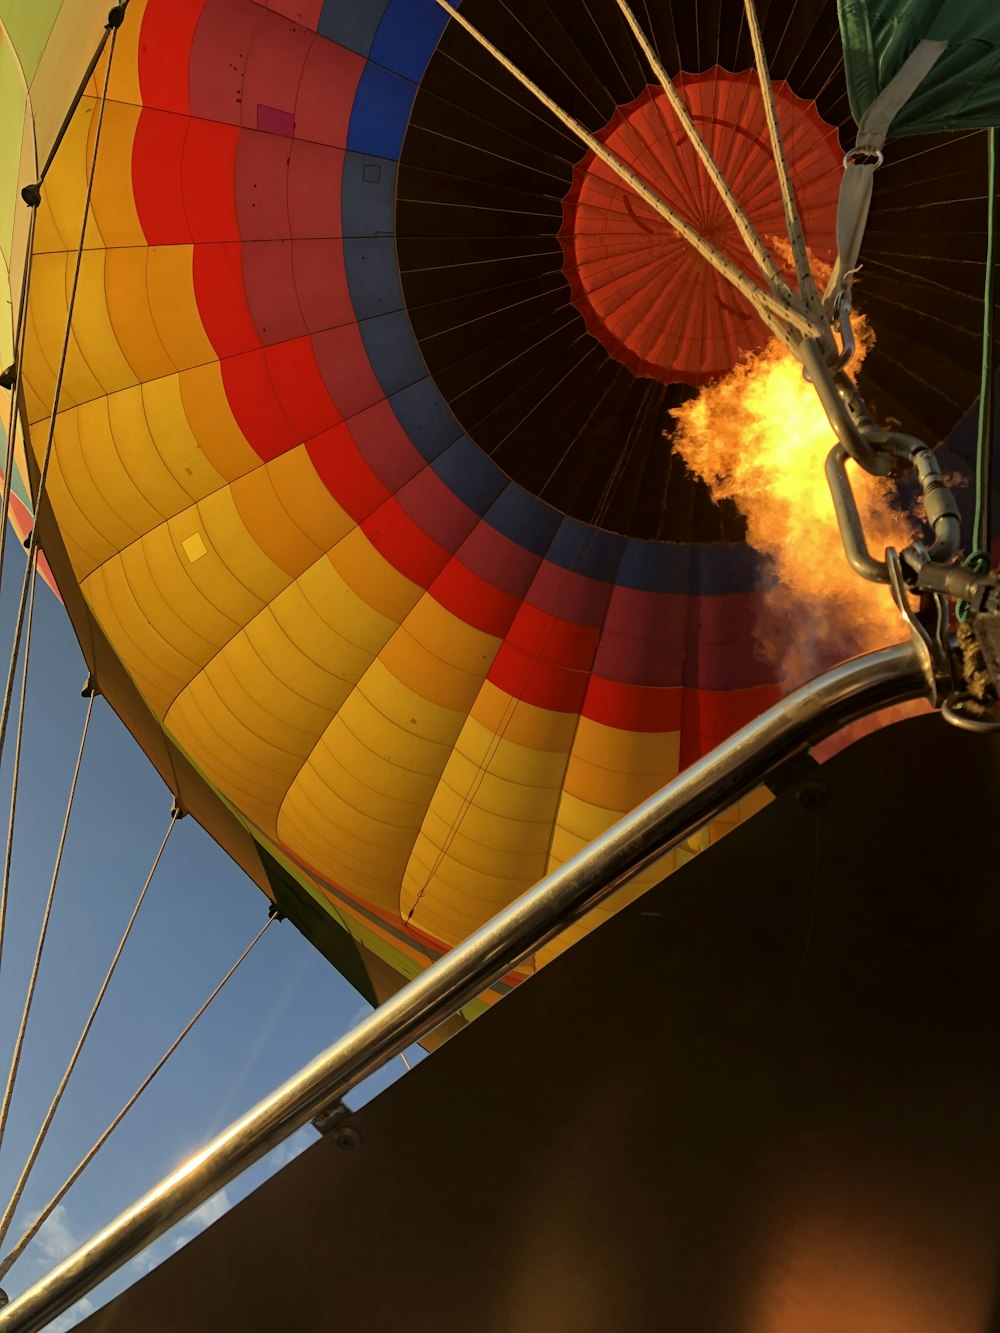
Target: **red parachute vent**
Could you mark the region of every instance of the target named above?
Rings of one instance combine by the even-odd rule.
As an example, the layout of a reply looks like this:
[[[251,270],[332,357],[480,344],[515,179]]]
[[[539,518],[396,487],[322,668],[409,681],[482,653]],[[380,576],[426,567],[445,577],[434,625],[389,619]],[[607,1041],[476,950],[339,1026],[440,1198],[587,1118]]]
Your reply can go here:
[[[589,152],[575,169],[560,234],[573,300],[594,336],[634,373],[665,381],[700,385],[723,375],[745,352],[762,349],[770,335],[747,301],[662,218],[626,188],[611,169]],[[757,76],[751,71],[732,73],[717,67],[697,76],[679,75],[675,82],[694,122],[744,210],[783,272],[793,280],[780,191]],[[597,137],[644,179],[666,203],[758,284],[764,281],[661,88],[650,86],[632,102],[618,110]],[[821,281],[835,257],[835,226],[842,153],[836,129],[824,123],[814,103],[797,97],[782,81],[773,84],[779,121],[803,229]]]

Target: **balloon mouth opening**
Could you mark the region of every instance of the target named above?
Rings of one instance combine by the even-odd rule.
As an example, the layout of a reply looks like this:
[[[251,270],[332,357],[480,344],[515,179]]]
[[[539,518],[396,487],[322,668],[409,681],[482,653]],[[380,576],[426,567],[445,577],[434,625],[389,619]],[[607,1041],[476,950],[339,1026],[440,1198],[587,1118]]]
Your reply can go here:
[[[572,300],[591,335],[636,375],[669,384],[706,385],[727,373],[748,353],[761,352],[770,335],[747,301],[646,202],[633,194],[612,169],[590,151],[575,165],[558,237]],[[794,282],[782,203],[757,75],[751,70],[733,73],[717,66],[701,74],[676,76],[675,83],[696,127],[749,220],[772,253],[780,270]],[[661,87],[649,84],[633,101],[619,107],[596,137],[652,188],[659,198],[756,282],[763,282],[721,197],[713,185]],[[810,251],[819,266],[831,264],[835,255],[835,225],[842,156],[837,129],[823,121],[814,102],[799,98],[785,83],[775,82],[775,100],[800,215]]]

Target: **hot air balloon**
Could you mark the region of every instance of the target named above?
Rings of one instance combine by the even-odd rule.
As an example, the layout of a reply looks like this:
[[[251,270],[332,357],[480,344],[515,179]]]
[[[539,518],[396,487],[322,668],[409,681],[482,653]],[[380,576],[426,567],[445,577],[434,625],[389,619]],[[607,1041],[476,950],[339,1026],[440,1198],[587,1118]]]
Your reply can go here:
[[[776,337],[811,327],[803,263],[835,276],[875,329],[858,384],[875,417],[931,445],[951,436],[980,391],[988,161],[981,127],[996,119],[985,6],[945,18],[912,4],[901,28],[893,4],[803,0],[762,13],[763,71],[752,5],[629,6],[622,0],[462,0],[131,0],[106,14],[87,0],[43,0],[29,10],[1,3],[0,88],[11,130],[0,163],[0,239],[12,298],[1,383],[12,392],[6,476],[14,522],[63,598],[91,675],[176,797],[330,961],[373,1002],[389,996],[736,729],[776,702],[789,683],[784,663],[758,641],[767,592],[782,576],[742,510],[687,463],[684,421],[737,367],[764,363]],[[462,1009],[466,1019],[768,798],[753,794]],[[873,109],[918,45],[936,50],[887,129],[917,136],[874,145]],[[803,236],[785,238],[790,209],[773,157],[780,137]],[[849,627],[825,642],[814,669],[862,643]],[[760,297],[748,248],[764,246],[772,291]],[[844,556],[805,532],[805,555],[817,568]],[[797,591],[799,624],[825,611]]]
[[[27,316],[16,368],[25,447],[21,484],[30,488],[40,541],[98,686],[178,797],[342,971],[372,998],[390,992],[778,695],[778,667],[752,641],[762,564],[732,503],[717,504],[671,448],[672,410],[768,339],[754,310],[432,0],[131,0],[45,175],[37,207],[12,195],[39,175],[64,103],[99,23],[90,4],[48,4],[8,27],[7,64],[31,41],[45,54],[28,80],[37,145],[7,143],[7,251],[15,301],[24,284],[20,243],[33,222]],[[944,437],[975,396],[985,159],[976,133],[897,144],[878,179],[855,294],[879,332],[861,382],[873,408],[932,441]],[[737,264],[742,244],[612,0],[518,7],[465,0],[460,13]],[[758,233],[777,245],[783,214],[741,5],[641,11],[650,39]],[[835,7],[810,0],[764,16],[776,104],[810,253],[832,266],[841,159],[852,133]]]

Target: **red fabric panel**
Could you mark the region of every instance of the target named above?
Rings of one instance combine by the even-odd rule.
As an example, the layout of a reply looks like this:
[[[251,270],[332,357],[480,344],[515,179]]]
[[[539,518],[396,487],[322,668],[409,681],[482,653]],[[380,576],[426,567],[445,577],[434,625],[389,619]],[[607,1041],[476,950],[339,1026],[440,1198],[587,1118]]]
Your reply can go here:
[[[583,716],[605,725],[637,732],[668,732],[680,730],[682,722],[682,698],[687,692],[676,688],[642,687],[607,680],[598,676],[592,676],[583,708]]]
[[[193,268],[196,299],[205,331],[220,358],[232,356],[258,347],[260,340],[246,301],[243,272],[242,245],[235,243],[195,247]]]
[[[681,725],[681,766],[686,767],[741,727],[745,725],[779,700],[782,693],[777,686],[769,685],[742,690],[722,691],[684,691],[684,704]]]
[[[304,337],[267,348],[264,353],[269,375],[277,396],[301,441],[306,441],[340,423],[341,419],[321,377],[313,352],[310,338]]]
[[[207,0],[170,0],[169,4],[150,4],[144,13],[140,37],[138,64],[141,94],[144,106],[184,113],[190,111],[189,88],[189,61],[196,30]]]
[[[149,245],[190,243],[192,235],[185,208],[184,192],[182,186],[185,142],[188,122],[179,116],[143,111],[136,126],[132,159],[132,184],[137,213]]]
[[[424,589],[428,588],[447,562],[450,554],[419,529],[393,498],[369,516],[361,525],[372,544],[395,569]]]
[[[260,348],[237,356],[227,358],[221,362],[224,387],[234,416],[252,449],[265,461],[275,458],[302,442],[284,410],[283,404],[270,375],[265,352]]]
[[[513,697],[537,706],[568,713],[580,713],[587,692],[588,678],[586,672],[572,670],[543,661],[505,641],[498,652],[488,676],[490,681]]]
[[[233,186],[240,133],[236,128],[199,120],[190,120],[183,151],[181,191],[192,237],[197,242],[236,241],[239,235]],[[153,160],[159,171],[161,200],[175,184],[163,174],[157,162]]]
[[[325,432],[307,445],[310,458],[328,489],[338,502],[357,522],[361,522],[389,498],[389,492],[374,476],[357,449],[347,425],[343,424]]]
[[[469,625],[501,639],[506,635],[520,605],[519,600],[484,580],[470,570],[461,559],[453,558],[446,565],[429,590],[439,603]]]

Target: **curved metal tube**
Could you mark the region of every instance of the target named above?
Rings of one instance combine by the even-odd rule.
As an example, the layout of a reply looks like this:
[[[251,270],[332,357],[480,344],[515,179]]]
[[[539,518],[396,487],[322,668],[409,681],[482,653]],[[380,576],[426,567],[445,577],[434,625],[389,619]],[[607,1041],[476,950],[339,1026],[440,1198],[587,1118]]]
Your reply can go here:
[[[813,385],[840,444],[849,456],[872,475],[885,476],[891,471],[893,460],[891,453],[878,451],[868,439],[836,386],[833,374],[827,364],[819,344],[815,339],[804,338],[798,347],[799,355],[809,380]],[[849,384],[848,380],[842,376],[844,383]]]
[[[791,756],[859,717],[927,692],[919,657],[911,641],[845,663],[790,695],[699,761],[439,960],[231,1126],[0,1313],[0,1333],[36,1333],[233,1178],[406,1047],[427,1034],[679,842],[759,784]]]
[[[846,464],[850,455],[842,443],[833,446],[826,460],[825,469],[846,557],[853,570],[862,577],[873,582],[889,583],[889,573],[885,562],[876,560],[868,549],[863,528],[846,468]]]

